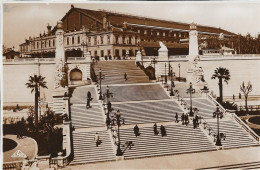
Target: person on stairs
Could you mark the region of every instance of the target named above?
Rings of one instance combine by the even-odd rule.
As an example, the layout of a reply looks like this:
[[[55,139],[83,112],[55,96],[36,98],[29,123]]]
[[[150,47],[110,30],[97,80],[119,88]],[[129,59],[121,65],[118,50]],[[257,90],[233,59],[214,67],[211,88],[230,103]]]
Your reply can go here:
[[[139,127],[136,125],[134,128],[134,132],[136,137],[139,136]]]
[[[124,76],[125,82],[127,79],[127,74],[125,72]]]
[[[178,115],[176,111],[175,119],[177,119],[174,121],[178,123],[179,122],[178,119]]]
[[[91,100],[92,102],[93,98],[91,96],[91,92],[88,91],[87,96],[87,102],[86,109],[91,108],[90,103]]]
[[[97,132],[96,133],[94,139],[94,140],[96,143],[96,147],[98,147],[100,140],[100,138]]]
[[[186,113],[185,118],[185,125],[187,126],[189,123],[189,117],[188,113]]]
[[[157,135],[158,135],[157,124],[155,123],[153,127],[154,129],[154,134]]]
[[[167,135],[166,132],[166,130],[164,126],[162,124],[160,128],[162,137]]]
[[[197,126],[196,121],[197,120],[193,118],[193,124],[194,130]]]
[[[183,126],[184,124],[185,117],[184,112],[181,117],[182,123]]]

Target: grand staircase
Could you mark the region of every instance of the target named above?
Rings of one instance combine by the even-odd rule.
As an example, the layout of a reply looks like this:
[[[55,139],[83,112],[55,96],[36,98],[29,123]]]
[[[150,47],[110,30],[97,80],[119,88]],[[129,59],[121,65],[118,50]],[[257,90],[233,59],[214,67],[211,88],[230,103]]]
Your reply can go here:
[[[120,129],[120,135],[122,143],[123,144],[128,141],[132,141],[133,145],[131,149],[127,149],[124,154],[126,160],[127,159],[138,158],[165,155],[177,154],[184,153],[212,151],[216,150],[216,149],[212,142],[210,142],[206,135],[198,128],[195,129],[191,126],[185,126],[178,124],[180,125],[173,125],[165,126],[167,135],[162,137],[160,133],[154,136],[153,127],[148,127],[140,128],[140,136],[135,137],[133,129]],[[159,129],[159,125],[158,123],[158,131]]]
[[[142,70],[135,65],[135,61],[125,61],[121,60],[123,61],[99,61],[98,64],[94,66],[95,73],[98,77],[100,68],[102,71],[102,75],[104,75],[104,79],[102,81],[103,84],[122,84],[141,83],[148,83],[150,82],[149,79]],[[124,76],[125,72],[127,75],[128,80],[125,81]]]
[[[86,106],[76,106],[72,105],[71,108],[71,117],[73,126],[77,129],[78,128],[98,127],[105,126],[105,122],[102,113],[101,106],[97,105],[92,105],[91,108],[87,109],[86,110]]]
[[[236,148],[248,146],[253,146],[258,145],[256,141],[239,125],[234,121],[232,120],[220,120],[219,124],[220,132],[220,133],[224,133],[226,136],[225,140],[222,140],[221,142],[225,149]],[[217,125],[216,121],[212,122],[208,122],[208,123],[215,133],[216,131],[217,133]]]
[[[175,120],[175,116],[176,112],[179,116],[180,121],[180,117],[183,112],[183,111],[178,104],[174,101],[154,101],[152,102],[146,102],[130,103],[114,104],[113,106],[114,110],[120,110],[121,113],[125,120],[125,124],[134,124],[158,122],[166,122],[173,121]]]
[[[99,136],[100,136],[101,143],[97,148],[95,143],[94,138],[96,131],[92,131],[94,132],[87,132],[73,133],[73,144],[74,158],[72,162],[70,163],[71,165],[76,164],[89,163],[94,162],[111,161],[116,159],[115,154],[113,150],[108,131],[98,131]]]

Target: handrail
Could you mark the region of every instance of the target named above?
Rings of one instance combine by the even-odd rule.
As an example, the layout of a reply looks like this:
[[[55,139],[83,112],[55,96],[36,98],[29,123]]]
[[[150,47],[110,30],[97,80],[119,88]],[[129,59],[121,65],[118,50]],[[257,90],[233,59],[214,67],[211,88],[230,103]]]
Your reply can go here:
[[[235,119],[248,133],[260,144],[260,137],[249,127],[248,126],[248,125],[243,122],[235,113],[231,113],[232,115]]]
[[[11,162],[3,162],[3,170],[18,169],[20,169],[23,163],[23,161],[13,161]],[[30,166],[35,162],[38,160],[33,159],[35,160],[29,160],[28,163]]]
[[[219,105],[220,112],[221,110],[224,114],[226,111],[226,109],[219,103],[209,94],[206,94],[206,95],[210,101],[211,100],[215,105]]]

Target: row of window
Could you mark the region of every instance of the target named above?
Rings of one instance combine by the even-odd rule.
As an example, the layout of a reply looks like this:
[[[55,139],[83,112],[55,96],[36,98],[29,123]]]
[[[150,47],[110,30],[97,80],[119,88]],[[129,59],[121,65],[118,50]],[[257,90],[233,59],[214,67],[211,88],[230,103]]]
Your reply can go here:
[[[33,49],[40,49],[48,47],[55,47],[55,39],[51,39],[53,40],[47,40],[39,42],[40,41],[36,42],[33,42],[33,47],[32,45]]]
[[[152,36],[150,35],[161,36],[170,36],[177,37],[177,36],[181,38],[181,37],[185,37],[184,38],[188,36],[188,33],[180,33],[182,32],[176,33],[178,32],[171,33],[158,31],[144,30],[137,30],[137,32],[141,35],[147,35]]]
[[[76,39],[73,35],[71,38],[71,44],[74,45],[76,40],[78,45],[79,44],[81,43],[80,39],[80,35],[79,37],[78,35]],[[70,45],[70,37],[67,37],[67,45]]]

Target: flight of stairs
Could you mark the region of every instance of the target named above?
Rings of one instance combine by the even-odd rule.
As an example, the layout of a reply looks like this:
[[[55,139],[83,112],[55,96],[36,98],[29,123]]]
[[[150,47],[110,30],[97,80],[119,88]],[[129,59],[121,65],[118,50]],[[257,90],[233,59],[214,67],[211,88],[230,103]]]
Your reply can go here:
[[[135,124],[153,122],[164,122],[175,121],[175,114],[178,113],[179,119],[180,121],[181,115],[183,112],[179,105],[176,102],[172,101],[157,101],[155,102],[148,102],[130,103],[116,104],[112,104],[114,111],[120,110],[122,116],[125,120],[125,124]]]
[[[104,79],[102,80],[102,84],[120,84],[139,83],[148,83],[150,82],[148,76],[146,76],[144,72],[139,68],[135,65],[135,61],[127,61],[123,60],[121,61],[115,60],[117,61],[99,61],[97,65],[94,66],[95,73],[98,77],[100,68],[102,71],[102,75],[104,75]],[[125,82],[124,76],[125,72],[127,75],[128,80],[126,81]]]
[[[59,114],[60,115],[64,114],[64,112],[63,108],[65,107],[65,103],[64,102],[63,97],[54,97],[53,100],[53,112],[54,110],[55,114]]]
[[[133,129],[120,129],[121,144],[124,144],[128,141],[132,141],[134,146],[131,147],[131,149],[127,148],[124,154],[126,160],[127,159],[147,157],[166,155],[186,153],[203,152],[208,151],[212,151],[217,150],[213,143],[209,141],[205,134],[202,132],[200,128],[193,129],[193,126],[186,126],[181,124],[179,125],[173,125],[165,126],[166,130],[167,136],[162,137],[160,133],[154,136],[153,127],[148,127],[140,128],[140,136],[135,137]],[[158,123],[158,131],[160,131],[160,127]]]
[[[111,102],[118,102],[135,101],[154,100],[170,99],[170,98],[165,92],[161,86],[157,84],[148,84],[146,85],[137,85],[117,86],[109,86],[110,90],[113,94],[113,98],[110,99]],[[106,87],[103,87],[101,91],[105,93]]]
[[[209,100],[205,98],[206,99],[202,98],[192,98],[192,108],[197,108],[199,110],[198,115],[199,116],[203,117],[204,119],[207,118],[212,118],[213,116],[213,112],[217,111],[216,110],[216,106],[213,105]],[[187,104],[187,106],[185,107],[189,108],[190,106],[190,101],[189,99],[185,99],[185,101]]]
[[[76,106],[72,105],[71,108],[71,114],[72,124],[77,130],[77,128],[81,128],[96,127],[105,126],[105,122],[103,118],[101,107],[102,106],[96,105],[92,105],[91,108],[87,109],[86,110],[86,106]]]
[[[83,87],[77,87],[72,90],[72,95],[70,99],[70,103],[77,104],[86,104],[87,102],[87,96],[88,90],[91,94],[91,97],[94,99],[90,102],[93,103],[97,103],[98,101],[98,97],[95,90],[95,87],[81,86]]]
[[[73,142],[74,158],[72,162],[70,163],[71,165],[76,164],[81,164],[95,162],[109,161],[114,160],[116,159],[115,154],[113,150],[112,144],[109,136],[109,132],[107,131],[98,131],[98,133],[102,142],[98,147],[96,147],[96,143],[94,140],[94,138],[96,131],[92,132],[87,132],[73,133]]]
[[[226,120],[222,121],[221,118],[219,123],[220,133],[225,133],[226,135],[226,136],[225,140],[221,140],[222,144],[223,145],[225,149],[236,148],[241,147],[258,145],[256,141],[239,125],[234,121],[232,120]],[[208,122],[208,123],[215,133],[217,133],[217,120],[214,122]]]

